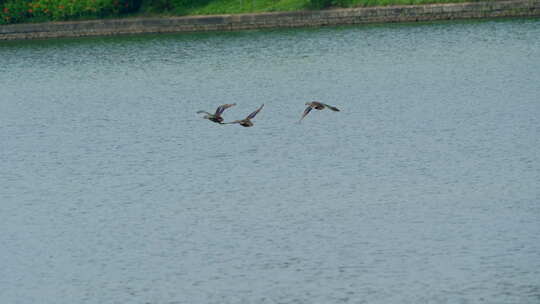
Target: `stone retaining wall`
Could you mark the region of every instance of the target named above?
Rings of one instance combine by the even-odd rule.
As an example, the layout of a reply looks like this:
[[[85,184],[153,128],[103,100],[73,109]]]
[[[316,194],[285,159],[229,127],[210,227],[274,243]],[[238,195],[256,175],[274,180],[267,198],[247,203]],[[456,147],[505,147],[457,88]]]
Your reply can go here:
[[[339,9],[274,13],[180,17],[158,18],[135,18],[99,20],[68,22],[57,22],[33,24],[17,24],[0,26],[0,40],[70,37],[97,36],[148,33],[161,33],[207,31],[221,31],[289,27],[310,27],[317,26],[396,22],[407,22],[458,19],[540,16],[540,0],[512,0],[508,1],[497,1],[443,4],[381,7]]]

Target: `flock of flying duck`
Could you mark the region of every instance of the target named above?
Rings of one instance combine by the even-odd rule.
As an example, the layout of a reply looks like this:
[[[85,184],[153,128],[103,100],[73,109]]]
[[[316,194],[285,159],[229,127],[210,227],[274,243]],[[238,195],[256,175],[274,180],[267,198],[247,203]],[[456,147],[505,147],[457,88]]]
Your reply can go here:
[[[225,123],[222,115],[225,110],[236,105],[236,103],[232,104],[228,104],[220,105],[216,110],[214,114],[204,111],[198,111],[197,114],[204,113],[203,119],[207,119],[213,122],[220,124],[239,124],[244,127],[251,127],[255,124],[251,120],[261,111],[265,104],[262,104],[258,109],[251,113],[245,118],[241,120],[237,120],[230,122]],[[323,103],[316,101],[306,103],[307,107],[304,111],[299,121],[300,122],[303,118],[309,114],[312,109],[321,110],[327,108],[333,111],[340,111],[339,109],[333,106]]]

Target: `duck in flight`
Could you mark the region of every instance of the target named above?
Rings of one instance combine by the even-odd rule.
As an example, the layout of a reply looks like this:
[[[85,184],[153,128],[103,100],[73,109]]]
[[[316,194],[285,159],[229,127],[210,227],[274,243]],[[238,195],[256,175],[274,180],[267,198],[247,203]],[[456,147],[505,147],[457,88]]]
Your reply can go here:
[[[227,123],[228,124],[235,124],[237,123],[244,127],[251,127],[254,125],[252,121],[250,120],[252,119],[259,113],[264,106],[264,104],[262,104],[259,108],[250,114],[244,119],[231,122]]]
[[[307,108],[305,109],[303,114],[299,121],[299,122],[302,121],[303,118],[309,114],[312,109],[321,110],[328,108],[333,111],[340,111],[339,109],[333,106],[323,103],[317,101],[314,101],[305,103],[307,106]]]
[[[211,121],[216,123],[223,124],[223,120],[222,114],[226,109],[236,105],[236,103],[232,103],[234,104],[227,104],[221,105],[217,108],[215,113],[213,114],[210,113],[205,111],[198,111],[197,114],[204,113],[203,119],[207,119]]]

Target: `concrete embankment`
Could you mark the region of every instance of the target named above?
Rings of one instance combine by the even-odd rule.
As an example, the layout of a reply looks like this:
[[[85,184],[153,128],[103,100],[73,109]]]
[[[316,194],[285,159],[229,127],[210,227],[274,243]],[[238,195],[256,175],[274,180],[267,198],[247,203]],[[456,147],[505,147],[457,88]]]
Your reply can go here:
[[[339,9],[274,13],[178,17],[113,19],[67,22],[57,22],[33,24],[17,24],[0,26],[0,40],[70,37],[119,35],[129,34],[150,33],[192,32],[203,31],[226,31],[250,29],[278,28],[291,27],[311,27],[333,25],[341,25],[375,23],[429,21],[442,20],[509,17],[525,17],[540,16],[540,0],[512,0],[508,1],[494,1],[463,3],[399,6]]]

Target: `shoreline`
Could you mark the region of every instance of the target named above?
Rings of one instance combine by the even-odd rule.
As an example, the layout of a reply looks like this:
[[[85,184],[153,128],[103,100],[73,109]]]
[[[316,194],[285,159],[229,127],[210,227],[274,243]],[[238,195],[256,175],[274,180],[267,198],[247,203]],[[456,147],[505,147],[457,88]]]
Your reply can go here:
[[[349,8],[333,9],[314,11],[277,12],[230,15],[215,15],[172,17],[142,17],[119,19],[107,19],[80,21],[12,24],[0,26],[0,40],[16,40],[58,38],[125,35],[159,33],[170,33],[248,30],[278,28],[312,27],[362,24],[431,21],[461,19],[473,19],[515,17],[540,17],[540,0],[507,0],[501,1],[475,2],[419,5]]]

